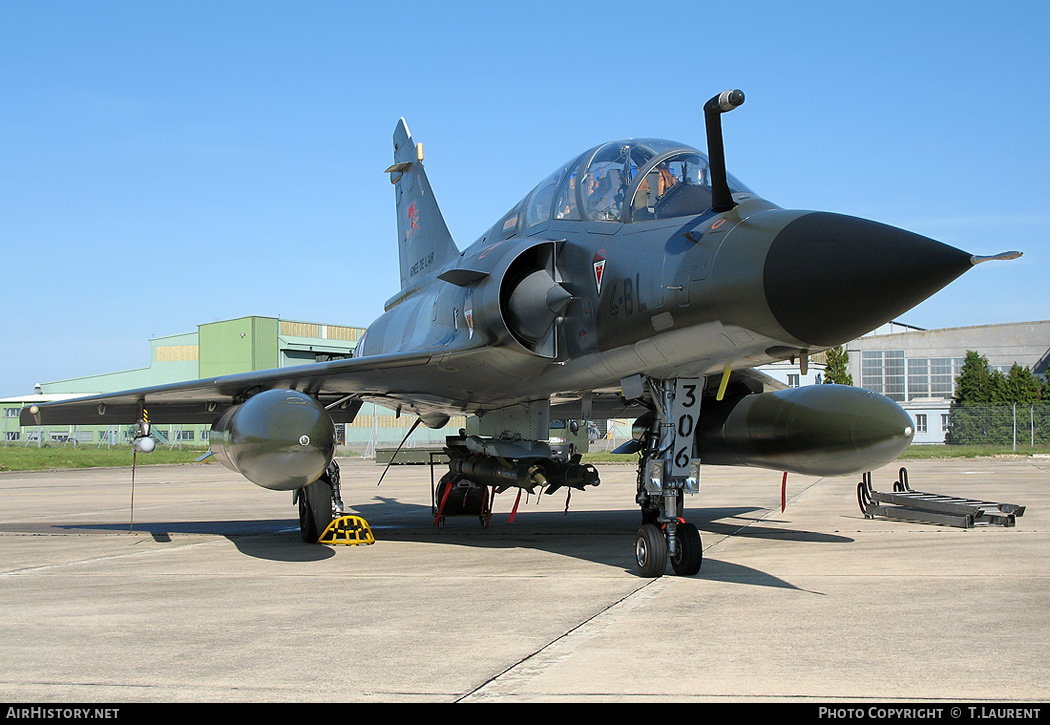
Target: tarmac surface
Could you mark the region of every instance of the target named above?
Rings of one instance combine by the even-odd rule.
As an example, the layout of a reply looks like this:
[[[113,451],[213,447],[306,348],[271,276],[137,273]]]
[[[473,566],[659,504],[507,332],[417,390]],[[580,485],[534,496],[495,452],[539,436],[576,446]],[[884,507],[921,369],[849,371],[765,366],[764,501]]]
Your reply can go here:
[[[686,515],[702,532],[705,562],[698,576],[643,579],[634,571],[633,548],[638,521],[632,466],[602,465],[602,485],[566,500],[565,491],[521,500],[515,521],[508,521],[515,494],[500,494],[488,529],[475,517],[450,518],[434,526],[428,466],[394,466],[377,488],[381,467],[368,460],[341,458],[344,503],[369,521],[378,542],[367,547],[302,544],[290,493],[262,490],[215,463],[138,468],[132,506],[130,470],[106,469],[0,474],[0,702],[478,702],[483,701],[951,702],[1038,703],[1050,698],[1050,459],[1012,458],[908,462],[911,486],[918,490],[1027,505],[1015,527],[961,528],[862,516],[856,499],[857,477],[788,477],[786,510],[781,512],[781,474],[757,469],[706,467],[700,495],[686,498]],[[897,464],[874,472],[875,489],[890,490]]]

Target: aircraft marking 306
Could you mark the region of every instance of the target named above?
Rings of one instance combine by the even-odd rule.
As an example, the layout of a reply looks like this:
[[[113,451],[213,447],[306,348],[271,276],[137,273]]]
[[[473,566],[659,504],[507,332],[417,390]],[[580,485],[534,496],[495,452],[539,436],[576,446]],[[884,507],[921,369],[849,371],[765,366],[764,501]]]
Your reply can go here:
[[[755,466],[820,476],[865,472],[892,460],[912,442],[912,420],[894,401],[865,390],[832,384],[785,389],[753,368],[767,362],[810,355],[858,337],[916,305],[980,261],[1019,257],[1017,252],[982,258],[902,229],[833,213],[781,209],[726,173],[720,116],[744,103],[741,91],[726,91],[704,104],[708,153],[668,140],[637,138],[604,143],[565,162],[462,253],[450,235],[424,171],[422,146],[414,143],[404,119],[396,125],[391,175],[397,211],[401,288],[361,339],[353,358],[134,390],[28,407],[21,412],[22,425],[138,423],[137,449],[149,448],[147,412],[155,423],[212,423],[210,449],[222,463],[262,487],[296,492],[303,540],[314,543],[342,510],[333,424],[352,421],[365,400],[413,414],[426,426],[441,427],[454,415],[476,416],[478,433],[447,438],[448,472],[442,476],[437,495],[459,488],[481,501],[510,488],[547,491],[599,485],[598,471],[549,440],[549,420],[636,416],[634,440],[624,448],[639,453],[636,499],[642,520],[636,539],[636,561],[643,576],[696,574],[703,563],[698,528],[683,519],[683,496],[699,490],[700,464]]]

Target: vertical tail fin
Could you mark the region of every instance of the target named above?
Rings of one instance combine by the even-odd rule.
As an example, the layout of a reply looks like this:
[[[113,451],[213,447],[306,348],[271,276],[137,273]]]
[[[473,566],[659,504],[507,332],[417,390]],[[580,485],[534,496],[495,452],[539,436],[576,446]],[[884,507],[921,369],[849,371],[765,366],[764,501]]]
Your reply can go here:
[[[456,258],[459,253],[436,202],[422,163],[422,149],[414,143],[404,118],[400,118],[393,135],[394,153],[394,164],[387,169],[395,186],[396,207],[400,260],[401,288],[405,289],[417,284],[448,262]]]

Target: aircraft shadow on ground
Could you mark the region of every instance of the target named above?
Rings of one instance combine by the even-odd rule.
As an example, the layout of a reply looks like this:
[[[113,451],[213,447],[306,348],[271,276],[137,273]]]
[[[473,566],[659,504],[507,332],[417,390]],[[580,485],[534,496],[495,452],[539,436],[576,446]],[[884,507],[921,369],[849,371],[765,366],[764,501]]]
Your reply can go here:
[[[100,523],[69,525],[56,525],[50,528],[55,531],[82,532],[126,533],[136,535],[149,534],[155,541],[163,543],[173,542],[173,535],[188,535],[223,536],[232,542],[240,552],[261,559],[290,562],[319,561],[333,557],[336,553],[331,547],[307,545],[300,540],[298,519],[262,519],[258,520],[218,520],[187,522],[141,522],[129,527],[128,523]]]
[[[509,522],[509,512],[495,513],[485,529],[476,516],[447,518],[441,528],[435,526],[430,507],[377,499],[374,503],[355,506],[355,513],[370,521],[370,513],[374,512],[372,527],[377,541],[418,541],[495,549],[528,548],[545,551],[622,569],[637,576],[633,560],[633,540],[639,525],[639,513],[634,510],[572,511],[537,511],[520,508],[515,522]],[[686,518],[696,524],[707,541],[724,536],[835,544],[853,543],[853,539],[839,535],[780,528],[776,529],[753,526],[758,520],[747,515],[766,510],[756,507],[686,509]],[[803,590],[788,582],[750,567],[708,558],[696,578],[759,586]],[[401,515],[392,515],[392,509],[397,509]]]
[[[368,520],[378,544],[384,541],[408,541],[499,550],[529,548],[623,569],[633,573],[633,539],[639,525],[639,512],[632,510],[566,511],[537,510],[527,505],[520,506],[514,521],[510,521],[510,511],[496,511],[485,528],[477,516],[448,517],[438,526],[430,506],[376,496],[371,502],[350,507],[346,512]],[[305,544],[300,540],[297,518],[249,520],[217,520],[190,522],[141,522],[133,525],[132,532],[151,535],[156,542],[172,541],[172,535],[207,535],[227,537],[241,553],[260,559],[289,562],[318,561],[334,557],[339,549],[350,547]],[[849,537],[816,532],[755,526],[759,519],[748,516],[765,510],[757,507],[687,508],[686,518],[698,526],[706,543],[725,536],[835,544],[852,543]],[[697,578],[783,588],[798,588],[760,571],[731,563],[708,559]],[[128,522],[56,525],[52,529],[76,532],[100,531],[110,533],[129,532]]]

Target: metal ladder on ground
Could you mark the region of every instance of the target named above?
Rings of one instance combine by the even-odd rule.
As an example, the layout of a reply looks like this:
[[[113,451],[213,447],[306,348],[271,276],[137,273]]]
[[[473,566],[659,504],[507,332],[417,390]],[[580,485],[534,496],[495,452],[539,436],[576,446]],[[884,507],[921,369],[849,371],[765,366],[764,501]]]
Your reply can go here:
[[[901,467],[897,481],[893,485],[893,493],[873,490],[871,472],[866,472],[858,486],[858,500],[862,512],[869,520],[876,516],[969,528],[981,525],[1015,526],[1016,518],[1024,515],[1025,507],[1014,504],[987,501],[920,492],[912,489],[909,484],[907,468]]]

